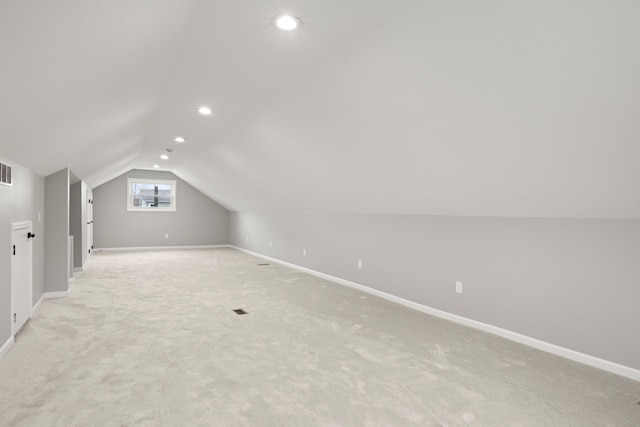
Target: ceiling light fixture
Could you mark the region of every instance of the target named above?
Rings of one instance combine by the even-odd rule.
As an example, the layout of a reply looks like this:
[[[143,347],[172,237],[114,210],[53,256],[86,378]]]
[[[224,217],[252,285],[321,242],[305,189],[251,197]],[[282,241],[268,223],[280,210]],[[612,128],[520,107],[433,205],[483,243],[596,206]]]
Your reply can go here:
[[[178,143],[184,143],[185,141],[184,137],[178,136],[174,138],[174,141]]]
[[[164,154],[159,157],[164,160],[165,160],[169,159],[168,155]]]
[[[209,107],[203,106],[198,109],[199,113],[203,115],[210,115],[212,114],[212,110]]]
[[[154,167],[152,168],[156,168],[156,169],[160,168],[160,166],[156,164],[152,166]]]
[[[283,30],[288,31],[295,30],[298,26],[302,24],[302,21],[298,18],[294,16],[288,15],[278,15],[273,18],[272,22],[275,27]]]

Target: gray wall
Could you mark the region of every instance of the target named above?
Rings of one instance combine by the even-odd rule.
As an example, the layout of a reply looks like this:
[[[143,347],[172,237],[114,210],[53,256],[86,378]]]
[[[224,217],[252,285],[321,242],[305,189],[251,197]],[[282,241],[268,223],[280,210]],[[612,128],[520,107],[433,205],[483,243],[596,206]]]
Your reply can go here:
[[[69,232],[74,238],[74,253],[73,262],[74,268],[81,268],[84,264],[87,258],[86,234],[87,218],[86,205],[87,193],[86,184],[82,181],[71,184],[70,191],[69,220]]]
[[[231,244],[351,281],[431,307],[495,326],[640,370],[640,347],[637,340],[640,317],[640,220],[612,220],[380,215],[271,214],[231,213]],[[455,281],[463,281],[463,294],[455,294]],[[358,258],[364,262],[362,271],[357,268]],[[302,249],[307,249],[307,256],[303,258]]]
[[[44,245],[45,261],[44,265],[45,281],[44,286],[45,292],[56,292],[67,291],[69,278],[68,270],[69,262],[68,246],[69,226],[69,169],[64,169],[45,178],[45,241]]]
[[[178,177],[169,172],[138,170],[132,170],[94,189],[94,248],[181,246],[229,244],[228,228],[229,220],[229,211]],[[127,212],[127,181],[128,177],[154,179],[169,179],[177,181],[177,212]],[[165,233],[169,233],[169,238],[165,238]]]
[[[10,311],[11,307],[10,291],[11,242],[11,223],[31,220],[36,237],[33,241],[33,301],[34,305],[42,296],[44,291],[43,281],[44,223],[38,220],[38,212],[44,213],[44,178],[10,161],[3,159],[1,161],[13,166],[13,187],[0,185],[0,346],[4,344],[11,335]]]

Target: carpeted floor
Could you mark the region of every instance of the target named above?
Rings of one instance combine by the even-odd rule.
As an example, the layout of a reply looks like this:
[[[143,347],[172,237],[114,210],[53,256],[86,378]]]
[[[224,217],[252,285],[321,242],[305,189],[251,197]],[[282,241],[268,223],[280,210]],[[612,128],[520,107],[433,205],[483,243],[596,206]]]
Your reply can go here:
[[[77,274],[69,298],[45,301],[0,365],[0,425],[17,426],[445,426],[640,426],[640,383],[588,367],[469,328],[463,327],[279,265],[258,266],[265,261],[232,249],[94,253],[85,272]],[[244,316],[231,311],[240,307],[249,312]]]

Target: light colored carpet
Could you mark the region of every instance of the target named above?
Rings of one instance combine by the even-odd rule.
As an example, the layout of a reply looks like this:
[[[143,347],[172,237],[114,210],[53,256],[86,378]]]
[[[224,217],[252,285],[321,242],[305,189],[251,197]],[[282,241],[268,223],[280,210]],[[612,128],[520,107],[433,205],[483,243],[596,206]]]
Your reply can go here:
[[[69,298],[46,301],[0,364],[0,425],[17,426],[462,426],[640,426],[640,383],[591,368],[475,330],[457,325],[279,265],[257,266],[264,261],[232,249],[94,253],[87,270],[77,275]],[[247,315],[234,314],[236,308],[246,309]]]

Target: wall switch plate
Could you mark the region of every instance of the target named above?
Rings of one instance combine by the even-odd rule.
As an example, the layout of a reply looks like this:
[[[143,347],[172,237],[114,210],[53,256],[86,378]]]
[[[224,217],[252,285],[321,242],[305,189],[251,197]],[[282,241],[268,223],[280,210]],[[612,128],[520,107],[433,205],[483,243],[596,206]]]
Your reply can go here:
[[[41,211],[38,211],[38,222],[41,222]]]
[[[270,249],[272,247],[272,243],[270,240],[269,245]]]
[[[306,249],[303,249],[303,256],[306,256]]]
[[[456,281],[456,293],[462,294],[462,282],[460,281]]]
[[[167,233],[165,233],[164,237],[167,238],[169,237],[169,234]]]
[[[363,267],[363,262],[362,260],[358,260],[357,263],[358,269],[362,269]]]
[[[250,241],[249,240],[248,236],[245,236],[245,237],[246,242]]]

